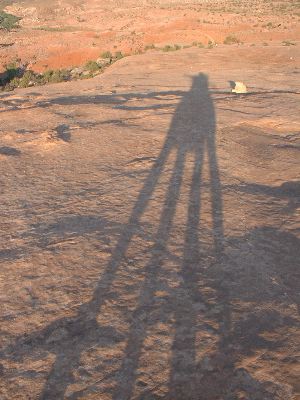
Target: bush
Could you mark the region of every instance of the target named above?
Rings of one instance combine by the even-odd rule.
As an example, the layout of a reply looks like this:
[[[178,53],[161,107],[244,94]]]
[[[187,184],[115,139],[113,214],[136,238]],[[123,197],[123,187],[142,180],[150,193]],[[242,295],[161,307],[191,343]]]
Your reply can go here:
[[[288,40],[285,40],[281,43],[285,46],[293,46],[297,44],[293,42]]]
[[[270,23],[264,24],[261,26],[264,28],[271,28],[269,29],[276,27],[274,26],[273,26],[272,22],[268,22]]]
[[[17,63],[18,62],[12,62],[10,63],[5,65],[5,72],[0,74],[0,85],[4,87],[5,89],[10,90],[11,90],[18,86],[17,82],[19,78],[20,77],[21,77],[24,71],[24,69],[20,67]]]
[[[226,37],[223,43],[226,44],[238,44],[242,42],[239,39],[232,35],[230,35]]]
[[[192,46],[195,46],[200,48],[204,48],[205,47],[203,43],[201,42],[194,41],[192,44]]]
[[[165,52],[174,51],[173,47],[171,45],[167,45],[163,47],[162,50],[163,51]]]
[[[181,46],[177,44],[174,44],[174,46],[168,45],[164,46],[161,50],[165,52],[176,51],[181,49]]]
[[[111,58],[113,57],[111,52],[110,51],[106,51],[102,53],[101,56],[101,57],[105,59],[106,58],[112,59]]]
[[[5,84],[4,89],[9,91],[12,90],[13,90],[18,87],[19,83],[19,78],[16,77],[14,78]]]
[[[51,81],[51,76],[53,75],[54,71],[50,70],[48,70],[44,72],[41,77],[41,83],[46,83]]]
[[[96,63],[98,62],[94,61],[91,60],[87,62],[85,66],[86,69],[91,72],[95,72],[101,69],[101,67]]]
[[[12,62],[10,63],[5,65],[6,73],[5,72],[6,78],[9,82],[10,81],[16,77],[20,76],[20,69],[16,62]]]
[[[18,23],[21,18],[7,13],[3,11],[0,11],[0,29],[3,29],[8,31],[12,29],[17,28],[19,27]]]
[[[154,50],[155,49],[155,45],[153,44],[148,44],[150,45],[146,45],[144,49],[145,51],[150,50]]]
[[[121,51],[117,51],[115,54],[114,58],[115,60],[119,60],[123,58],[124,56]]]
[[[30,71],[26,71],[22,77],[20,79],[19,77],[18,87],[25,88],[29,86],[31,82],[36,83],[37,81],[36,73],[35,75],[34,72]]]
[[[47,71],[41,76],[40,81],[41,84],[52,83],[57,83],[69,80],[70,78],[70,72],[66,70],[62,69],[63,70],[49,70]]]

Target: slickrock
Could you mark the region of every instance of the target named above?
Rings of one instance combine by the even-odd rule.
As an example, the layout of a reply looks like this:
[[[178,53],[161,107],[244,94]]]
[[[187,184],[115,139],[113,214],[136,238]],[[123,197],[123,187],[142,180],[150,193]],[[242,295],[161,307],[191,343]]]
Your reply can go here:
[[[0,274],[0,398],[4,400],[19,399],[124,399],[213,400],[217,399],[294,400],[299,398],[299,373],[297,369],[299,342],[299,268],[300,252],[299,175],[300,124],[298,63],[299,55],[297,47],[266,48],[258,62],[257,49],[221,47],[212,50],[192,48],[170,53],[153,52],[123,59],[93,79],[25,89],[0,94],[1,265]],[[247,83],[248,93],[242,96],[232,94],[228,79],[236,79]]]

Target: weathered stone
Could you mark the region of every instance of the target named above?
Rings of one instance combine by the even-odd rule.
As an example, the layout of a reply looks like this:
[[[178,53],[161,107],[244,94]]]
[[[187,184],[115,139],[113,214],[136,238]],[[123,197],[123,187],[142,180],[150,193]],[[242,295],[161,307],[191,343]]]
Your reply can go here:
[[[71,70],[71,74],[72,76],[77,75],[81,75],[84,71],[85,70],[81,67],[77,67]]]
[[[232,90],[233,93],[242,94],[247,93],[247,88],[245,84],[241,82],[237,82],[239,81],[235,82],[234,81],[235,86]]]
[[[96,61],[97,64],[101,67],[103,67],[109,65],[111,63],[111,59],[109,58],[98,58]]]

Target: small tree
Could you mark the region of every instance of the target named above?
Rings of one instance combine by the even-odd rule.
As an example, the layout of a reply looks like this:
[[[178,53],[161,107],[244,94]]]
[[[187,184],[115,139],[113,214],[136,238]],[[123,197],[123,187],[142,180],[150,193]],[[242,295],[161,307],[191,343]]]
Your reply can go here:
[[[19,27],[18,23],[21,18],[5,12],[4,11],[0,11],[0,29],[3,29],[9,31],[12,29],[17,28]]]

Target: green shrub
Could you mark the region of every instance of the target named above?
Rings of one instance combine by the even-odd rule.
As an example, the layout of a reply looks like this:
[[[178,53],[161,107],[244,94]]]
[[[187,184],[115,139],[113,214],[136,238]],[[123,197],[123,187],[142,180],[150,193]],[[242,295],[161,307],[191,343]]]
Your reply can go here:
[[[293,46],[297,44],[293,42],[288,40],[285,40],[281,43],[285,46]]]
[[[60,69],[62,70],[56,70],[52,76],[51,82],[56,83],[64,81],[68,81],[70,78],[70,73],[69,71],[65,69]]]
[[[36,76],[33,71],[26,71],[22,77],[20,79],[19,77],[18,87],[24,88],[28,87],[31,82],[35,82],[34,83],[37,81]]]
[[[204,48],[205,47],[203,43],[201,42],[194,41],[192,44],[192,46],[199,47],[200,48]]]
[[[237,44],[241,43],[240,39],[239,39],[232,35],[230,35],[226,37],[223,43],[226,44]]]
[[[21,18],[5,12],[4,11],[0,11],[0,29],[3,29],[8,31],[12,29],[17,28],[19,27],[18,23]]]
[[[52,74],[53,76],[54,71],[52,70],[48,70],[44,72],[41,77],[41,82],[44,83],[50,82],[51,78]]]
[[[20,74],[20,69],[15,61],[5,65],[7,80],[10,81],[14,78],[19,76]]]
[[[114,56],[115,61],[116,60],[119,60],[123,58],[124,56],[121,51],[117,51]]]
[[[7,82],[5,86],[4,87],[5,90],[9,90],[7,91],[13,90],[18,87],[19,83],[19,78],[16,77],[11,80],[12,81]]]
[[[51,70],[45,71],[42,75],[40,79],[41,84],[52,83],[57,83],[69,80],[70,78],[70,72],[66,70],[62,69],[63,70]]]
[[[111,59],[113,57],[111,52],[110,51],[106,51],[102,53],[101,56],[101,57],[105,59],[106,58],[110,58]]]
[[[174,46],[170,45],[165,45],[161,50],[165,52],[176,51],[181,49],[182,47],[180,45],[176,44],[172,45]]]
[[[263,24],[262,27],[265,28],[271,28],[269,29],[276,27],[272,25],[274,24],[271,22],[266,23],[268,24]]]
[[[42,26],[38,26],[40,27],[36,27],[33,29],[38,30],[52,32],[75,32],[79,30],[78,27],[74,26],[68,26],[56,27]]]
[[[174,51],[173,47],[170,45],[165,45],[162,49],[162,51],[167,52]]]
[[[145,51],[155,49],[155,45],[153,44],[148,44],[150,45],[146,45],[144,49]]]
[[[101,67],[96,63],[98,62],[94,61],[91,60],[87,62],[85,66],[86,69],[91,72],[95,72],[101,69]]]

